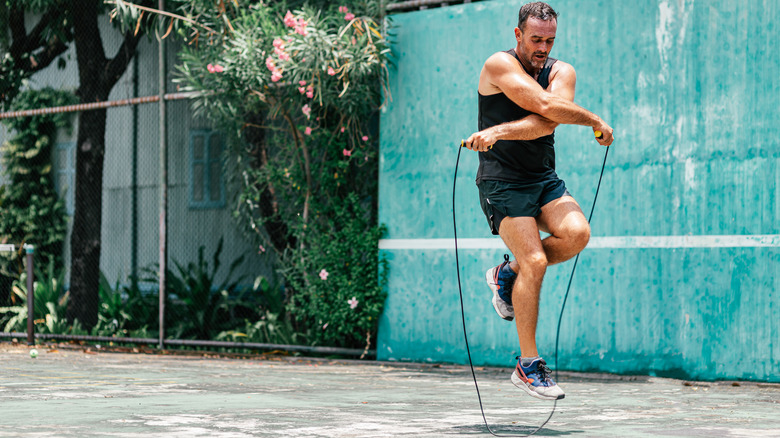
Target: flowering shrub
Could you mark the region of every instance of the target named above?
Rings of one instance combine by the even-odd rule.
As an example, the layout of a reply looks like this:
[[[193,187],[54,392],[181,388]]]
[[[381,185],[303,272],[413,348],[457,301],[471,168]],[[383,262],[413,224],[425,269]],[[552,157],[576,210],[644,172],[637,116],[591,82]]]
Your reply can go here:
[[[236,216],[256,242],[261,253],[275,255],[286,284],[288,314],[296,328],[314,343],[352,347],[370,346],[382,307],[385,282],[377,247],[382,231],[376,220],[377,164],[377,111],[388,92],[385,88],[389,50],[382,25],[383,1],[352,1],[337,5],[320,1],[321,9],[305,6],[288,10],[285,5],[294,3],[182,1],[180,12],[185,17],[170,26],[188,42],[177,66],[180,91],[202,91],[194,106],[198,113],[208,117],[224,130],[231,146],[231,169],[242,190],[236,201]],[[133,5],[117,2],[120,15]]]
[[[294,253],[302,258],[301,262],[287,271],[285,277],[298,287],[298,293],[292,296],[289,308],[309,323],[308,337],[314,344],[353,347],[365,347],[374,338],[385,295],[381,285],[385,284],[385,262],[379,259],[376,243],[384,229],[369,226],[364,208],[355,194],[350,194],[323,221],[316,221],[311,232],[316,238],[310,240],[310,247]]]

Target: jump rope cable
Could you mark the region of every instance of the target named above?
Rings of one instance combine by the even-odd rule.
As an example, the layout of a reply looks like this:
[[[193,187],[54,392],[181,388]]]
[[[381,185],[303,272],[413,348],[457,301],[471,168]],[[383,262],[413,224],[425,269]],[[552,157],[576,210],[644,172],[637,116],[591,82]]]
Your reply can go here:
[[[460,156],[463,145],[461,141],[461,147],[459,147],[455,166],[455,170],[453,182],[453,190],[452,205],[455,248],[456,267],[464,338],[471,372],[474,382],[480,407],[481,414],[485,425],[490,434],[497,437],[528,437],[533,435],[540,431],[549,421],[552,417],[557,406],[557,400],[555,400],[552,410],[546,420],[536,429],[532,432],[525,435],[511,434],[497,434],[492,430],[487,422],[475,373],[469,346],[466,326],[465,321],[465,315],[460,273],[457,240],[457,229],[455,211],[455,200],[457,176]],[[562,317],[570,290],[579,255],[577,253],[572,269],[559,316],[556,333],[555,350],[555,379],[558,380],[558,349],[559,339]],[[589,224],[592,218],[602,179],[609,150],[607,146],[605,153],[597,186],[594,197],[594,199],[588,219]]]

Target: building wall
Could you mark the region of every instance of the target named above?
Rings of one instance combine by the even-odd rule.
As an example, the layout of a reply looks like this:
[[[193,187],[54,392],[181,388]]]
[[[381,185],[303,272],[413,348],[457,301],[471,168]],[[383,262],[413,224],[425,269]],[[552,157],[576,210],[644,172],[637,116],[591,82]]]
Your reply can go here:
[[[780,4],[774,0],[726,1],[659,0],[578,2],[573,0],[549,1],[559,13],[558,32],[552,55],[574,65],[578,77],[576,102],[604,117],[615,129],[616,142],[611,146],[593,222],[591,242],[581,255],[561,324],[558,365],[560,369],[658,375],[702,379],[741,379],[780,382],[780,201],[778,109],[780,58],[770,45],[780,37]],[[381,118],[380,219],[389,229],[381,248],[390,261],[389,297],[379,330],[378,359],[466,363],[453,245],[452,210],[453,173],[459,142],[476,130],[478,76],[484,60],[493,53],[513,47],[518,8],[523,2],[498,0],[392,15],[395,63],[390,80],[392,97]],[[476,154],[464,149],[460,162],[456,199],[461,279],[471,353],[476,364],[512,366],[519,351],[514,324],[499,319],[494,313],[483,274],[507,252],[499,238],[491,236],[479,206],[475,184]],[[586,127],[562,126],[556,130],[557,170],[586,213],[590,212],[604,154]],[[573,263],[550,266],[543,286],[537,339],[541,354],[553,365],[556,324]]]
[[[150,268],[159,261],[159,167],[158,104],[138,105],[137,142],[135,151],[132,142],[134,126],[131,106],[108,108],[104,167],[101,269],[111,284],[128,282],[133,270],[132,255],[135,251],[137,268]],[[231,262],[243,254],[247,257],[234,275],[245,275],[244,284],[250,285],[257,275],[271,275],[271,267],[267,260],[260,257],[254,245],[240,232],[232,214],[231,196],[239,189],[227,183],[226,204],[218,208],[190,208],[189,187],[191,182],[189,140],[192,130],[214,129],[207,121],[194,118],[188,101],[173,101],[168,103],[169,252],[169,260],[186,264],[197,260],[198,248],[203,244],[209,265],[220,238],[224,238],[221,275],[217,275],[217,282],[222,281]],[[138,46],[138,96],[156,95],[158,91],[157,41],[144,38]],[[68,61],[63,71],[53,65],[30,79],[30,88],[52,87],[74,91],[79,86],[75,49],[71,48],[65,57]],[[132,63],[110,93],[110,101],[135,97]],[[110,25],[107,16],[101,24],[102,35],[107,56],[113,56],[121,43],[118,32]],[[177,49],[175,42],[171,38],[168,50],[168,92],[174,92],[177,88],[172,81]],[[73,134],[59,133],[57,143],[61,148],[74,147],[77,136],[78,115],[73,113]],[[133,213],[132,196],[133,174],[131,165],[134,153],[137,158],[137,210]],[[63,161],[66,154],[54,153],[54,163],[57,168],[68,167]],[[66,270],[70,267],[70,234],[66,240]],[[0,133],[0,143],[12,135],[3,129]],[[135,220],[137,228],[137,236],[134,243],[132,229]],[[61,184],[59,188],[64,194],[66,187]]]

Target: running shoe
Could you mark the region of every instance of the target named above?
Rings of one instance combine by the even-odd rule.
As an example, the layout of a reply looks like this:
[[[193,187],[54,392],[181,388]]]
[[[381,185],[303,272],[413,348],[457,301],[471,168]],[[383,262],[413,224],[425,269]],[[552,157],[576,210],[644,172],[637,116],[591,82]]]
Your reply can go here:
[[[533,397],[544,400],[559,400],[565,397],[563,390],[554,382],[551,376],[551,370],[546,366],[546,362],[540,358],[536,359],[527,367],[523,367],[520,359],[518,356],[518,362],[511,378],[513,384],[526,392]]]
[[[493,293],[492,302],[494,308],[497,314],[504,320],[511,321],[514,319],[514,312],[511,298],[513,285],[517,276],[514,272],[509,276],[503,269],[509,262],[509,256],[505,254],[504,257],[505,261],[496,267],[491,268],[486,271],[486,280],[488,285]]]

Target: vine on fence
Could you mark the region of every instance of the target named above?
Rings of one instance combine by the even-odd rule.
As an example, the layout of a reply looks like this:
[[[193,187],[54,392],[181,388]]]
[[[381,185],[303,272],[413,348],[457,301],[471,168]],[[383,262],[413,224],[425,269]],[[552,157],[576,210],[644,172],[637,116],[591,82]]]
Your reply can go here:
[[[42,266],[62,266],[62,248],[67,230],[67,214],[63,200],[57,194],[54,184],[55,172],[52,162],[52,156],[58,130],[71,131],[71,114],[55,114],[51,115],[6,119],[2,121],[13,133],[12,139],[2,145],[1,151],[6,181],[0,188],[0,239],[4,242],[18,244],[27,243],[35,246],[36,262]],[[46,88],[41,90],[29,90],[21,92],[13,102],[12,110],[68,105],[75,103],[76,99],[72,93]],[[11,283],[23,273],[22,254],[8,254],[0,258],[0,305],[17,300],[10,292]]]

